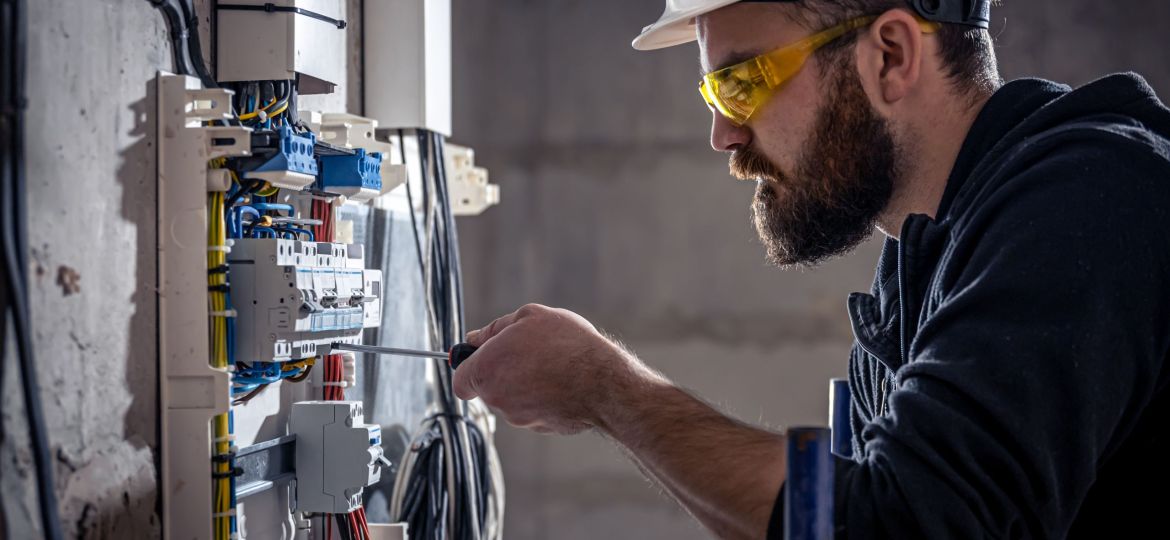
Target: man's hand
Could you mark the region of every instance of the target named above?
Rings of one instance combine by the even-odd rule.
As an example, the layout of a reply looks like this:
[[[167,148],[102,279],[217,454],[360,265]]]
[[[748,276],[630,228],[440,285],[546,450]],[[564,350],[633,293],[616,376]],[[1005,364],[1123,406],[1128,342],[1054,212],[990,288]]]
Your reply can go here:
[[[461,399],[480,397],[513,425],[548,433],[572,434],[593,427],[626,448],[645,473],[651,476],[718,537],[730,539],[762,538],[784,476],[786,455],[783,436],[732,420],[677,387],[600,333],[588,321],[570,311],[529,304],[466,336],[467,342],[480,348],[454,372],[454,391]]]
[[[653,373],[620,347],[605,337],[589,322],[571,311],[530,304],[466,335],[466,342],[480,348],[455,371],[453,382],[455,394],[464,400],[478,397],[495,409],[511,424],[544,433],[572,434],[598,425],[601,420],[603,398],[617,386],[637,377],[654,377]]]

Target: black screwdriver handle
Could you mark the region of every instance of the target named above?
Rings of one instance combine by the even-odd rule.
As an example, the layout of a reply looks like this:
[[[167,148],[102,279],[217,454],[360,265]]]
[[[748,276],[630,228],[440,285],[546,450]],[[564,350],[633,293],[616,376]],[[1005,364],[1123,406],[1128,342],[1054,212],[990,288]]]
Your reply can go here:
[[[478,348],[467,343],[458,343],[449,351],[449,365],[452,370],[456,369],[476,351]]]

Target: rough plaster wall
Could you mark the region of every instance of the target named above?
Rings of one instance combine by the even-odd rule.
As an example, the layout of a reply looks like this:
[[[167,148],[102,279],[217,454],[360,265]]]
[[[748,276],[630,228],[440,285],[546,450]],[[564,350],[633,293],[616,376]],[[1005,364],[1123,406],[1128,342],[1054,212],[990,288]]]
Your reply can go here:
[[[70,537],[108,538],[116,531],[127,537],[147,538],[157,534],[155,448],[157,444],[155,280],[155,174],[153,112],[155,105],[148,84],[156,70],[170,65],[165,24],[146,1],[90,1],[40,0],[30,3],[28,153],[31,311],[38,373],[51,440],[63,528]],[[9,359],[3,406],[6,440],[0,453],[5,514],[14,538],[35,538],[36,514],[32,469],[14,363]]]
[[[648,362],[741,419],[777,426],[826,423],[828,377],[843,375],[851,336],[844,308],[847,292],[868,289],[877,255],[876,242],[812,272],[782,272],[765,265],[746,211],[753,186],[729,179],[724,158],[708,148],[709,114],[697,96],[697,54],[694,45],[640,54],[629,47],[630,39],[662,12],[660,0],[454,1],[455,141],[475,147],[477,159],[502,187],[503,204],[480,217],[460,220],[471,325],[483,324],[529,300],[571,308],[624,339]],[[508,479],[508,536],[511,540],[613,538],[677,539],[706,537],[685,513],[649,485],[619,452],[597,436],[547,437],[504,427],[497,438]],[[1009,78],[1033,74],[1081,84],[1107,72],[1135,68],[1170,96],[1170,64],[1164,43],[1170,27],[1170,4],[1154,0],[1127,2],[1124,7],[1093,0],[1009,0],[994,12],[1003,72]]]

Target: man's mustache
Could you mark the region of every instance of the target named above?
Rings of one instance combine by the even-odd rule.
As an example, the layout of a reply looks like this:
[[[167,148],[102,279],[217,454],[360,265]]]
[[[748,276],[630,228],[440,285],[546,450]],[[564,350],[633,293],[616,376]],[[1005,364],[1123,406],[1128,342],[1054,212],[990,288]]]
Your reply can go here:
[[[729,159],[729,172],[733,177],[743,180],[751,180],[762,179],[776,181],[782,176],[777,168],[762,154],[749,147],[735,149]]]

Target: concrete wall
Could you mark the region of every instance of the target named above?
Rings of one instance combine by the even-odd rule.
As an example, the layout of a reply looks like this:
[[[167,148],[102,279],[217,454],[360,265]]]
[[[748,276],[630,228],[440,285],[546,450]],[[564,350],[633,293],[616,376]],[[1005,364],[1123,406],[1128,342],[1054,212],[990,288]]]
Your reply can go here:
[[[813,272],[782,272],[766,266],[747,215],[752,186],[728,178],[725,159],[708,148],[709,114],[697,94],[697,53],[694,45],[643,54],[630,49],[629,40],[662,12],[660,1],[455,0],[455,141],[475,147],[478,160],[502,187],[503,205],[460,223],[471,325],[479,325],[530,300],[574,309],[625,340],[646,361],[741,419],[776,426],[826,423],[827,378],[843,375],[851,336],[843,308],[847,292],[868,289],[877,252],[875,243]],[[508,478],[508,536],[511,540],[621,538],[674,539],[706,537],[687,515],[641,476],[612,445],[596,436],[548,437],[504,427],[497,438]],[[1163,44],[1170,29],[1170,5],[1156,0],[1110,3],[1088,0],[1009,1],[994,10],[997,41],[1005,77],[1039,75],[1079,84],[1110,71],[1136,69],[1165,93],[1170,92],[1170,55]]]
[[[150,119],[155,105],[147,86],[156,70],[170,65],[165,25],[147,1],[87,1],[41,0],[28,3],[29,37],[27,157],[31,312],[46,421],[50,431],[63,526],[71,537],[106,538],[116,530],[138,538],[157,534],[155,454],[157,429],[155,274],[155,186],[154,129]],[[30,527],[37,519],[32,471],[15,364],[10,358],[4,364],[6,371],[3,405],[5,441],[0,454],[4,511],[13,538],[36,538]]]

